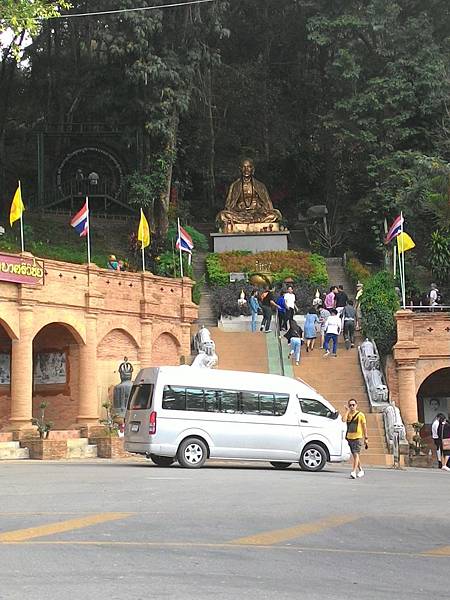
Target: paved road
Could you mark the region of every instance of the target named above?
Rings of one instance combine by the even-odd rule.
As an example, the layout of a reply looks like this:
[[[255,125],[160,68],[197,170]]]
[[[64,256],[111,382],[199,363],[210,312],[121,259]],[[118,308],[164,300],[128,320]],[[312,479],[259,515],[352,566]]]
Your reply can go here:
[[[101,461],[61,463],[29,462],[0,463],[0,600],[80,598],[135,600],[152,598],[176,600],[267,599],[347,600],[351,597],[367,600],[385,599],[408,600],[447,596],[450,561],[450,474],[434,470],[368,470],[364,480],[348,480],[348,471],[338,467],[317,474],[305,473],[291,467],[288,471],[276,471],[269,467],[219,464],[198,470],[154,467],[143,461]]]

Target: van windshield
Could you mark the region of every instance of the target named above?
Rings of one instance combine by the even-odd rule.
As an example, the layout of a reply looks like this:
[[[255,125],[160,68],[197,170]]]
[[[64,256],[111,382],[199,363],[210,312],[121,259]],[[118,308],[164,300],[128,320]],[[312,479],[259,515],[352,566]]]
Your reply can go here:
[[[150,408],[152,404],[153,395],[154,389],[154,384],[142,384],[140,385],[134,385],[131,391],[128,402],[128,410],[146,410]]]

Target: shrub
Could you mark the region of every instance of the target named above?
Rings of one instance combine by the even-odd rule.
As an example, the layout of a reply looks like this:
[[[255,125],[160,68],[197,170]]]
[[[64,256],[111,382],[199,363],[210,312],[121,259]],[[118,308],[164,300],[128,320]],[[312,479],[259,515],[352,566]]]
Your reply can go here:
[[[431,235],[431,239],[429,245],[429,253],[428,262],[434,278],[440,285],[447,283],[450,275],[450,235],[446,235],[442,232],[438,231],[434,231]]]
[[[345,268],[346,272],[350,279],[353,284],[355,285],[359,282],[363,283],[369,278],[371,274],[369,269],[362,264],[356,257],[350,255],[346,262]]]
[[[207,277],[209,282],[213,285],[224,286],[229,283],[229,274],[223,267],[220,260],[220,255],[215,253],[211,253],[206,258],[206,263]]]
[[[302,281],[306,281],[317,286],[326,286],[328,281],[325,260],[321,256],[299,251],[262,252],[254,254],[247,252],[242,251],[208,255],[206,261],[208,279],[212,285],[226,285],[229,281],[229,273],[234,272],[254,273],[270,271],[275,283],[280,282],[287,278]]]
[[[171,250],[162,253],[155,260],[155,271],[157,275],[168,277],[180,277],[179,253]],[[192,265],[189,265],[186,253],[182,253],[183,265],[183,274],[188,277],[193,278]]]
[[[205,281],[205,279],[204,274],[194,285],[192,289],[192,301],[197,305],[199,305],[201,300],[201,295],[204,287]]]
[[[396,340],[396,325],[394,315],[399,308],[399,301],[394,286],[394,282],[391,274],[385,271],[381,271],[365,281],[364,290],[361,299],[362,323],[363,334],[367,337],[374,339],[381,355],[387,355],[391,350]]]

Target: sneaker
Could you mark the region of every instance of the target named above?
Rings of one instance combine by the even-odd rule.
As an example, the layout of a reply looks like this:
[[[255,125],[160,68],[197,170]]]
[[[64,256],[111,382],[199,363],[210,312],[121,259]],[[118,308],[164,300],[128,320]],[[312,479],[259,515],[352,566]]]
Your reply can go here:
[[[299,366],[299,361],[296,361],[296,366]]]
[[[333,359],[334,358],[337,358],[337,354],[332,354]]]
[[[354,348],[355,346],[353,342],[351,345],[351,348]]]
[[[264,329],[264,327],[260,327],[260,328],[261,333]]]
[[[292,357],[294,353],[295,352],[291,351],[289,353],[289,357]]]
[[[330,355],[330,352],[328,350],[324,353],[323,357],[326,357]]]
[[[346,350],[349,350],[350,348],[350,340],[346,339],[345,342],[345,346]]]
[[[350,474],[350,478],[355,479],[356,479],[357,476],[355,471],[352,471]]]
[[[266,331],[265,329],[265,333],[269,333],[273,331],[271,329],[267,329]]]
[[[445,465],[443,465],[442,468],[442,470],[446,471],[450,471],[450,468]]]
[[[364,477],[365,473],[364,470],[361,469],[357,474],[357,477],[360,478]]]

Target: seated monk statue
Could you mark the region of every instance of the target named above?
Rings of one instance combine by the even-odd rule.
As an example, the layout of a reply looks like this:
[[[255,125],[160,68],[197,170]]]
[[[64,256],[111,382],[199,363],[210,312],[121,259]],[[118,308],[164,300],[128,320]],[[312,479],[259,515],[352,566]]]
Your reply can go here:
[[[274,209],[265,185],[253,177],[254,171],[254,164],[250,159],[244,159],[241,164],[241,177],[232,183],[229,189],[224,210],[217,215],[216,220],[222,231],[258,231],[267,229],[279,231],[279,222],[283,219],[280,211]]]

